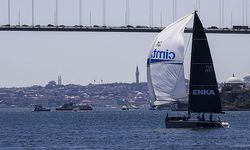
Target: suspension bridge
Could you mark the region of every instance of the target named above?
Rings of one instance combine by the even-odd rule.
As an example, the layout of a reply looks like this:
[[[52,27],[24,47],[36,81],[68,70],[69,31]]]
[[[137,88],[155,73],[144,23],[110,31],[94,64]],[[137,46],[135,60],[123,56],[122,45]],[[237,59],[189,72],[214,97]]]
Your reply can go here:
[[[60,26],[58,22],[59,14],[59,10],[58,3],[61,1],[54,0],[55,5],[54,6],[54,24],[41,25],[35,24],[35,20],[39,20],[39,18],[35,16],[36,0],[30,0],[31,4],[31,24],[29,25],[20,23],[20,9],[18,15],[18,24],[11,24],[11,12],[11,8],[12,0],[7,0],[7,23],[3,25],[0,25],[0,31],[41,31],[64,32],[159,32],[163,30],[162,23],[162,11],[160,14],[160,25],[156,26],[153,26],[154,22],[154,0],[148,0],[149,8],[149,26],[141,25],[134,26],[130,24],[130,17],[131,13],[130,10],[131,4],[130,0],[125,0],[125,11],[124,20],[125,24],[122,26],[108,26],[106,21],[107,15],[106,16],[107,7],[106,0],[101,0],[99,5],[102,5],[101,10],[102,17],[99,19],[102,19],[102,25],[92,25],[92,21],[91,11],[89,17],[89,26],[83,25],[83,11],[82,4],[84,0],[79,0],[78,6],[79,14],[79,24],[72,26],[61,24]],[[219,12],[219,27],[213,25],[204,29],[206,33],[225,34],[250,34],[250,29],[247,24],[248,24],[248,0],[242,0],[242,25],[233,25],[232,20],[232,13],[231,16],[231,27],[225,27],[224,23],[225,13],[224,0],[218,0]],[[172,3],[172,9],[173,21],[177,19],[177,5],[179,1],[173,0]],[[200,10],[201,4],[200,0],[195,0],[195,5],[196,10]],[[192,33],[192,28],[186,28],[184,33]]]

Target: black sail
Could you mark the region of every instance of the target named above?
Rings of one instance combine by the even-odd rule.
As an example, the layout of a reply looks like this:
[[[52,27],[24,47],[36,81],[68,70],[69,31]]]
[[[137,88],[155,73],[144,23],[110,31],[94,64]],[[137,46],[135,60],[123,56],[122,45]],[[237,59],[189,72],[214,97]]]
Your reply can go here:
[[[200,113],[222,113],[222,109],[220,99],[214,68],[209,46],[208,43],[202,24],[198,16],[195,11],[194,17],[193,34],[192,44],[190,76],[189,99],[189,115],[191,112]]]

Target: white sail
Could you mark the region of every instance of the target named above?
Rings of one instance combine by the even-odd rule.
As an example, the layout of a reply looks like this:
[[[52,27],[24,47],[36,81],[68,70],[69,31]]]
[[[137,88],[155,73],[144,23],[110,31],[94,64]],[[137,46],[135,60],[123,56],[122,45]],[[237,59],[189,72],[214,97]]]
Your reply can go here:
[[[158,34],[153,43],[150,52],[148,59],[147,74],[149,91],[152,99],[154,101],[154,105],[162,105],[183,98],[187,96],[185,84],[184,69],[183,65],[184,55],[184,40],[183,36],[185,27],[189,20],[192,18],[193,14],[190,14],[180,19],[166,27],[162,32]]]

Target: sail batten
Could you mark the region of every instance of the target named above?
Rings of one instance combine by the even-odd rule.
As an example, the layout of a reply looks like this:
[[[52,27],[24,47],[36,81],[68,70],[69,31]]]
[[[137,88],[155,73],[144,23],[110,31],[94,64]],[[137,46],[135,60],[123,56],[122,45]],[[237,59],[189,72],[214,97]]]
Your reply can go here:
[[[213,64],[211,63],[192,63],[192,64],[196,65],[200,65],[209,64]]]
[[[204,87],[202,86],[212,87],[210,86],[214,87],[213,86],[216,87],[218,86],[214,85],[191,85],[194,86],[199,86]]]
[[[195,40],[206,40],[207,42],[207,39],[196,39],[198,38],[194,39]]]

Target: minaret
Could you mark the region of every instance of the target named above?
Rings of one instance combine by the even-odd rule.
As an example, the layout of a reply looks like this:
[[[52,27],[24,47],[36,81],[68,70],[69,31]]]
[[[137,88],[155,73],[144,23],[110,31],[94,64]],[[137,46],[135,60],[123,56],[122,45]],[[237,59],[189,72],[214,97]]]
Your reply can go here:
[[[137,65],[136,70],[136,84],[139,84],[139,70]]]
[[[61,76],[62,75],[58,76],[58,85],[62,85],[62,81]]]

